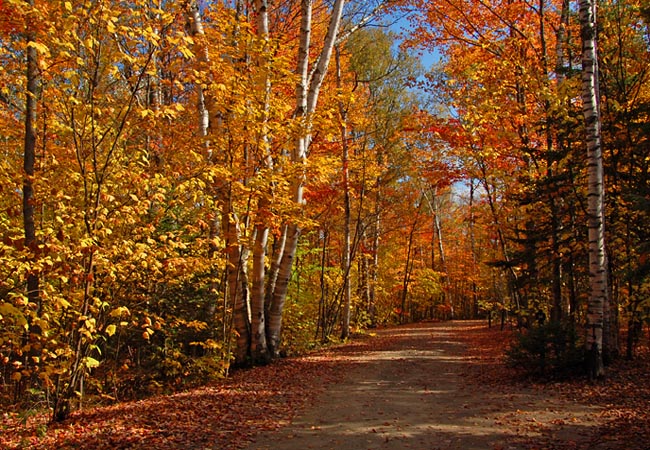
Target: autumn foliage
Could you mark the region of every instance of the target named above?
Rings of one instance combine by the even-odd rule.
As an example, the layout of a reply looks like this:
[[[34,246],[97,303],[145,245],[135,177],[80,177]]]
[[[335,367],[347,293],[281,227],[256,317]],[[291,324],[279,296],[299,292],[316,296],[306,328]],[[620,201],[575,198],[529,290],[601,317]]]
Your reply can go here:
[[[0,6],[0,389],[3,405],[51,407],[53,419],[63,419],[88,402],[112,402],[176,390],[227,376],[235,366],[266,363],[282,355],[312,348],[367,327],[432,319],[483,318],[525,329],[539,310],[551,321],[575,326],[581,346],[587,311],[586,163],[580,93],[579,26],[569,2],[543,0],[536,5],[522,1],[278,2],[70,2],[2,0]],[[611,307],[608,313],[608,358],[621,352],[618,330],[627,329],[625,350],[631,359],[648,323],[649,211],[647,4],[607,1],[600,6],[600,72]],[[397,16],[409,21],[409,31],[396,32],[362,25],[393,21]],[[419,64],[416,51],[435,51],[440,61],[428,69]],[[30,126],[35,137],[33,168],[26,167]]]

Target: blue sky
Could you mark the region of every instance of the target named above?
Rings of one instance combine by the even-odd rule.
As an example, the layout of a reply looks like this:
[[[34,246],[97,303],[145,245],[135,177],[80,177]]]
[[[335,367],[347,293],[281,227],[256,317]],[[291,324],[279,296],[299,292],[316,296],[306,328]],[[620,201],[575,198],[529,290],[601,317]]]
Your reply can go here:
[[[419,52],[422,65],[426,70],[430,69],[432,66],[440,60],[440,54],[435,51],[433,52],[429,51],[423,50]],[[409,22],[405,17],[401,17],[392,23],[390,29],[399,35],[404,34],[408,34],[410,30]]]

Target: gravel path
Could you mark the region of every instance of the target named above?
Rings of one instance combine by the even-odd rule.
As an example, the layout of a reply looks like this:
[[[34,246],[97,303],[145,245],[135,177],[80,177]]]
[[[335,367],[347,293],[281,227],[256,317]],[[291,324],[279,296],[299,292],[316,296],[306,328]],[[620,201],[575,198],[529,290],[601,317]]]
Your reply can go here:
[[[520,386],[508,386],[497,390],[471,382],[466,375],[469,361],[458,334],[466,322],[420,324],[380,331],[370,346],[347,355],[348,363],[341,366],[346,373],[341,382],[332,384],[305,410],[288,425],[278,431],[259,435],[247,450],[284,450],[327,449],[340,450],[457,449],[588,449],[597,424],[598,410],[560,398],[547,390],[542,391]]]

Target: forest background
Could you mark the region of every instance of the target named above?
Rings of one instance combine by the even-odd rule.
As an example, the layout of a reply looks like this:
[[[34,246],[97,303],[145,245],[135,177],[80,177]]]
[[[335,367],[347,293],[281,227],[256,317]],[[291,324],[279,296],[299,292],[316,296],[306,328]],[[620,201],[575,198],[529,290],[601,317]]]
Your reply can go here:
[[[565,0],[511,1],[474,0],[343,2],[300,1],[213,2],[1,0],[0,5],[0,225],[0,381],[3,403],[48,405],[58,421],[89,399],[115,401],[183,388],[227,375],[231,366],[266,363],[280,354],[303,351],[368,327],[421,320],[484,317],[530,326],[541,311],[549,319],[551,339],[579,348],[588,334],[590,293],[587,137],[583,111],[583,43],[578,5]],[[650,318],[649,286],[650,174],[649,4],[635,0],[598,1],[598,79],[606,224],[608,297],[603,314],[605,363],[620,353],[619,330],[627,330],[625,351],[630,358]],[[439,52],[440,62],[426,71],[418,64],[418,52]],[[398,37],[388,25],[398,17],[408,19],[409,29]]]

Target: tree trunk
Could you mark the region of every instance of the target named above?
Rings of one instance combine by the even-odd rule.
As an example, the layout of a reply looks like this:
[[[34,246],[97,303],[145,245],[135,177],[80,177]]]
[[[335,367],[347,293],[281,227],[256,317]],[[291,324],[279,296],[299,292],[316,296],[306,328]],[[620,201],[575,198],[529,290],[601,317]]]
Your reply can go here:
[[[587,146],[588,188],[587,220],[589,248],[589,295],[587,317],[587,350],[589,357],[589,371],[592,378],[602,377],[604,373],[603,358],[603,342],[604,314],[607,309],[608,297],[604,224],[604,183],[601,138],[601,123],[599,107],[598,81],[597,22],[596,14],[597,4],[596,0],[580,0],[580,21],[582,41],[582,94],[585,129],[585,139]]]
[[[199,85],[197,88],[197,109],[199,117],[199,136],[206,138],[205,145],[208,151],[208,157],[210,157],[210,145],[207,139],[210,123],[209,110],[204,89]],[[191,2],[189,9],[189,13],[192,35],[197,36],[201,39],[205,38],[205,34],[198,5],[196,2]],[[204,64],[209,62],[209,55],[207,47],[203,43],[199,45],[197,53],[199,56],[199,61]]]
[[[241,246],[239,242],[239,224],[235,215],[231,210],[230,200],[225,207],[224,234],[226,240],[227,272],[227,296],[233,311],[233,324],[236,335],[236,342],[234,358],[234,365],[239,366],[248,364],[250,353],[250,307],[244,291],[242,277],[244,264]]]
[[[266,275],[265,304],[265,309],[267,317],[276,283],[281,262],[286,242],[287,231],[287,227],[283,226],[280,235],[274,237],[272,248],[270,267]],[[268,320],[267,322],[267,334],[268,332]]]
[[[281,336],[282,316],[292,270],[295,253],[300,232],[300,228],[295,224],[290,224],[287,229],[287,234],[285,248],[278,272],[278,275],[272,300],[268,313],[268,325],[267,334],[269,350],[272,356],[278,356]]]
[[[419,217],[421,205],[424,199],[420,198],[415,217],[408,236],[407,253],[401,297],[401,308],[399,318],[400,325],[401,324],[405,323],[405,316],[408,294],[408,289],[410,282],[410,277],[413,265],[412,261],[413,257],[413,243]]]
[[[502,227],[498,212],[496,208],[496,198],[495,190],[491,188],[488,178],[486,166],[483,162],[480,162],[481,177],[480,181],[484,188],[487,196],[489,208],[493,218],[497,234],[497,241],[496,243],[501,250],[505,262],[507,266],[507,272],[511,278],[510,285],[515,302],[518,313],[521,308],[521,297],[518,286],[517,287],[519,278],[511,263],[511,259],[505,236]]]
[[[440,257],[441,268],[444,274],[444,287],[442,295],[444,304],[449,307],[450,315],[450,319],[454,320],[454,308],[450,296],[452,291],[451,286],[451,281],[448,273],[441,226],[439,214],[439,208],[437,192],[437,188],[433,188],[431,194],[431,198],[429,199],[425,192],[424,195],[428,202],[431,210],[435,236],[438,244],[438,250]]]
[[[341,21],[344,0],[336,0],[333,6],[330,20],[323,48],[318,58],[317,63],[311,74],[309,72],[309,60],[312,19],[312,0],[301,0],[301,21],[299,51],[297,67],[300,80],[296,89],[296,106],[295,115],[298,120],[302,122],[302,132],[296,139],[292,157],[293,163],[305,165],[311,141],[311,116],[316,108],[321,87],[329,65],[338,34]],[[279,268],[277,281],[269,310],[268,324],[269,350],[276,355],[279,349],[282,323],[282,315],[287,294],[291,273],[301,229],[297,223],[288,224],[285,250]],[[293,201],[299,206],[303,204],[304,174],[300,173],[294,181],[293,186]]]
[[[26,78],[25,121],[24,154],[23,205],[24,245],[32,251],[36,251],[36,234],[34,214],[34,207],[35,199],[33,185],[33,179],[35,171],[36,149],[36,135],[35,124],[37,115],[38,65],[36,48],[28,44],[36,40],[32,30],[27,31],[27,48],[26,52],[27,58]],[[31,270],[27,276],[27,295],[29,303],[36,305],[40,308],[39,281],[38,275]],[[28,0],[29,7],[34,7],[34,0]]]
[[[370,322],[373,326],[377,325],[377,312],[376,303],[377,301],[376,288],[378,280],[379,266],[379,252],[381,220],[381,210],[380,203],[381,195],[380,182],[378,178],[376,185],[377,189],[375,198],[374,217],[372,228],[371,262],[369,272],[369,310]]]
[[[341,268],[343,275],[343,306],[341,339],[348,339],[350,332],[351,300],[351,288],[349,278],[351,261],[350,254],[350,238],[351,208],[350,204],[348,154],[349,149],[347,140],[346,111],[342,101],[339,101],[339,111],[341,118],[340,135],[342,146],[342,170],[344,197],[344,232],[342,256]],[[341,79],[340,48],[336,46],[336,63],[337,85],[340,91],[342,86]]]
[[[479,301],[477,279],[479,277],[477,259],[478,261],[475,231],[475,224],[474,201],[475,193],[474,180],[470,178],[469,209],[469,228],[470,246],[472,258],[472,293],[473,301],[472,318],[476,319],[479,315]],[[489,325],[491,326],[492,309],[490,307],[488,314]]]
[[[328,238],[329,234],[327,229],[319,230],[319,237],[322,241],[320,263],[320,272],[319,276],[320,286],[320,294],[317,326],[316,331],[315,338],[320,340],[324,343],[327,335],[326,329],[327,330],[327,289],[325,278]]]
[[[269,359],[266,336],[265,312],[265,264],[266,248],[268,240],[269,229],[266,225],[258,224],[257,226],[256,237],[253,249],[252,289],[251,294],[251,355],[254,363],[267,363]]]
[[[553,181],[555,176],[554,171],[555,151],[561,147],[560,138],[556,139],[557,131],[556,121],[551,111],[551,105],[549,100],[544,100],[544,111],[546,119],[545,129],[546,145],[546,178],[551,182],[548,194],[548,203],[550,212],[551,230],[551,256],[552,278],[551,290],[553,297],[553,302],[550,312],[550,321],[555,322],[560,322],[564,314],[564,309],[562,301],[562,283],[560,237],[561,223],[556,198],[557,183]],[[541,47],[541,63],[543,71],[545,87],[550,91],[550,79],[546,39],[546,0],[539,0],[538,12],[539,16],[539,31]],[[567,3],[563,2],[560,25],[556,31],[555,68],[558,85],[563,81],[563,53],[562,48],[566,14],[565,7]]]
[[[251,355],[254,363],[268,363],[270,359],[266,337],[265,278],[265,263],[269,231],[268,220],[267,220],[270,203],[263,193],[258,202],[256,234],[253,250],[253,262],[251,304]],[[263,113],[261,137],[258,152],[263,159],[265,168],[271,171],[273,167],[270,151],[270,145],[268,133],[268,118],[271,89],[269,61],[267,57],[269,38],[268,13],[267,0],[256,0],[257,18],[257,29],[258,37],[264,41],[264,51],[257,61],[258,70],[262,70],[265,75],[264,86],[264,97],[262,109]]]

